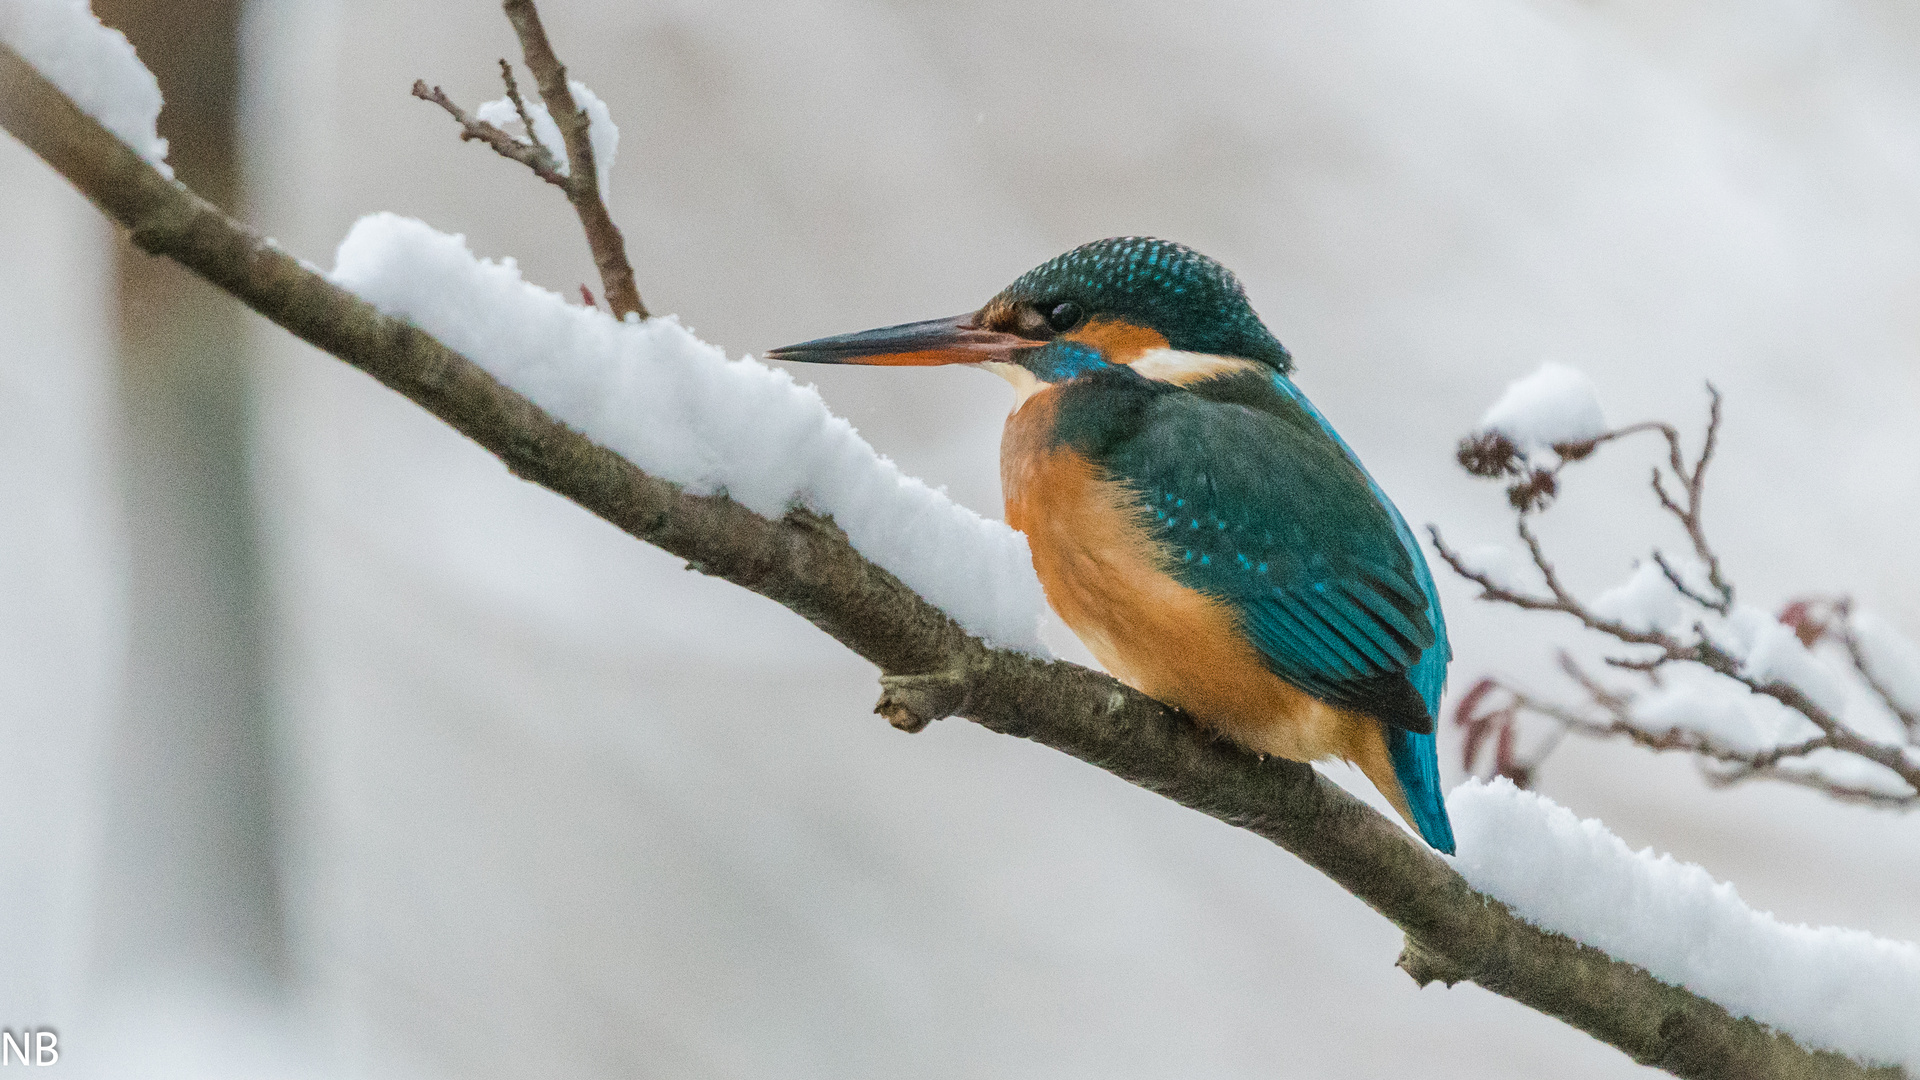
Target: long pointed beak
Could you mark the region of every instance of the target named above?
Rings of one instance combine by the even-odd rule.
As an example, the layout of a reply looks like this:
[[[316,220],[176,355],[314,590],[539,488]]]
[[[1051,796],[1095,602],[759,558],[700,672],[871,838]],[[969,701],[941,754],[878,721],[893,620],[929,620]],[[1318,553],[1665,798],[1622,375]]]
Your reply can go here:
[[[976,322],[977,312],[959,316],[900,325],[820,339],[768,351],[766,359],[820,363],[902,366],[926,366],[1010,360],[1014,349],[1032,347],[1037,343],[1017,335],[980,328]]]

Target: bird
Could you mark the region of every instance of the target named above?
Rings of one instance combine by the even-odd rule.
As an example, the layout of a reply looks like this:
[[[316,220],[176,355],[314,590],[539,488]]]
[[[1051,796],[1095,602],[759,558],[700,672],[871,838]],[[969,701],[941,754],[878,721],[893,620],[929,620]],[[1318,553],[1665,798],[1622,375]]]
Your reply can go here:
[[[768,351],[768,360],[911,367],[962,363],[983,368],[1011,382],[1016,398],[1003,432],[1000,467],[1007,524],[1025,534],[1047,602],[1110,674],[1249,752],[1304,762],[1339,759],[1355,765],[1431,847],[1451,855],[1455,843],[1439,783],[1435,728],[1451,652],[1433,576],[1405,519],[1338,433],[1293,381],[1293,358],[1254,310],[1240,281],[1226,267],[1185,245],[1149,237],[1116,237],[1084,244],[1034,268],[970,313],[819,339]]]

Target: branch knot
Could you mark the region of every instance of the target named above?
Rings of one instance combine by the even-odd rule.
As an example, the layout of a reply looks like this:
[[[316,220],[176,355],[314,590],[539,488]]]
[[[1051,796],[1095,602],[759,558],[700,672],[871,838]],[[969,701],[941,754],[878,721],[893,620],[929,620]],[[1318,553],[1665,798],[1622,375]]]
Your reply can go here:
[[[1458,982],[1472,980],[1475,973],[1451,958],[1429,948],[1409,935],[1395,965],[1408,973],[1423,988],[1436,980],[1450,988]]]
[[[970,701],[975,679],[974,672],[964,669],[950,669],[933,673],[881,676],[882,694],[874,710],[896,728],[914,734],[925,729],[931,722],[964,712]]]

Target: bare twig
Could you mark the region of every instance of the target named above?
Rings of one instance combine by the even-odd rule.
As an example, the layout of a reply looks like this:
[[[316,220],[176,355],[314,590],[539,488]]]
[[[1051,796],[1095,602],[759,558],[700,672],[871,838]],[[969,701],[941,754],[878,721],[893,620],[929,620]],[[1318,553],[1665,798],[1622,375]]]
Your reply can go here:
[[[583,225],[609,307],[618,319],[633,313],[643,319],[650,316],[638,293],[621,232],[611,218],[600,193],[587,115],[576,103],[569,87],[566,71],[549,42],[533,0],[504,0],[503,8],[520,41],[527,66],[533,74],[542,99],[562,135],[570,163],[565,190]]]
[[[565,167],[541,141],[508,60],[498,61],[505,90],[527,135],[519,139],[490,123],[472,118],[437,87],[417,79],[412,89],[413,95],[442,107],[462,126],[462,140],[480,140],[503,156],[527,166],[542,179],[562,189],[580,220],[610,311],[620,319],[632,314],[644,319],[651,316],[638,293],[622,235],[606,207],[600,188],[590,134],[590,119],[574,100],[565,71],[546,35],[533,0],[504,0],[503,8],[521,43],[525,61],[534,75],[544,104],[560,132],[568,161]]]
[[[504,58],[499,58],[498,63],[502,80],[507,96],[515,111],[529,140],[537,142],[536,126],[519,88],[511,63]]]
[[[462,141],[482,141],[500,155],[525,165],[546,182],[565,189],[569,179],[559,171],[559,163],[543,145],[531,137],[532,125],[528,124],[529,139],[522,140],[488,122],[473,118],[449,98],[439,86],[430,87],[422,80],[416,80],[411,90],[413,96],[440,106],[451,115],[462,128]]]
[[[760,517],[721,495],[701,496],[654,477],[563,425],[421,330],[377,311],[154,169],[78,109],[13,51],[0,43],[0,125],[58,170],[149,252],[175,260],[300,337],[367,372],[496,454],[517,476],[548,487],[635,536],[789,607],[891,675],[940,674],[932,683],[890,683],[889,718],[911,727],[927,714],[952,709],[990,729],[1041,742],[1287,848],[1390,919],[1407,934],[1401,966],[1420,981],[1466,979],[1579,1027],[1644,1063],[1699,1080],[1902,1077],[1900,1068],[1866,1066],[1833,1052],[1807,1050],[1788,1037],[1563,936],[1544,932],[1468,885],[1451,867],[1397,826],[1305,765],[1249,755],[1208,737],[1184,717],[1096,671],[988,647],[851,547],[831,521],[798,509],[777,520]]]

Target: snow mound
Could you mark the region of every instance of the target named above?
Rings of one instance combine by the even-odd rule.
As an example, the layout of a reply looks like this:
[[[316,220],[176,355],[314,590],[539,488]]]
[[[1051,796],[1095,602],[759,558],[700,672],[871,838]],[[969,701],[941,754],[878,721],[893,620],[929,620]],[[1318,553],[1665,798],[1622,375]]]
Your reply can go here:
[[[380,212],[358,220],[339,247],[330,279],[390,315],[421,327],[562,421],[649,472],[703,494],[724,493],[760,515],[775,519],[796,504],[832,516],[857,550],[989,643],[1046,657],[1038,632],[1045,604],[1024,535],[959,505],[875,452],[847,421],[832,414],[813,388],[748,357],[734,362],[670,317],[621,322],[523,280],[513,259],[481,260],[470,253],[463,236],[443,234],[415,219]]]
[[[1479,430],[1503,435],[1523,453],[1535,456],[1556,446],[1588,442],[1606,433],[1608,429],[1594,386],[1585,374],[1567,365],[1548,362],[1533,374],[1512,383],[1481,419]]]
[[[1470,781],[1451,792],[1448,802],[1461,853],[1452,862],[1468,881],[1538,927],[1568,935],[1756,1021],[1773,1026],[1809,1046],[1920,1070],[1920,946],[1846,929],[1786,924],[1745,904],[1732,885],[1715,881],[1704,869],[1646,849],[1635,852],[1597,820],[1577,818],[1572,812],[1501,777],[1490,783]]]
[[[132,45],[120,31],[104,26],[91,11],[88,0],[0,0],[0,38],[73,101],[76,105],[170,179],[173,173],[166,161],[167,142],[157,135],[157,120],[163,102],[157,79],[139,60]]]

